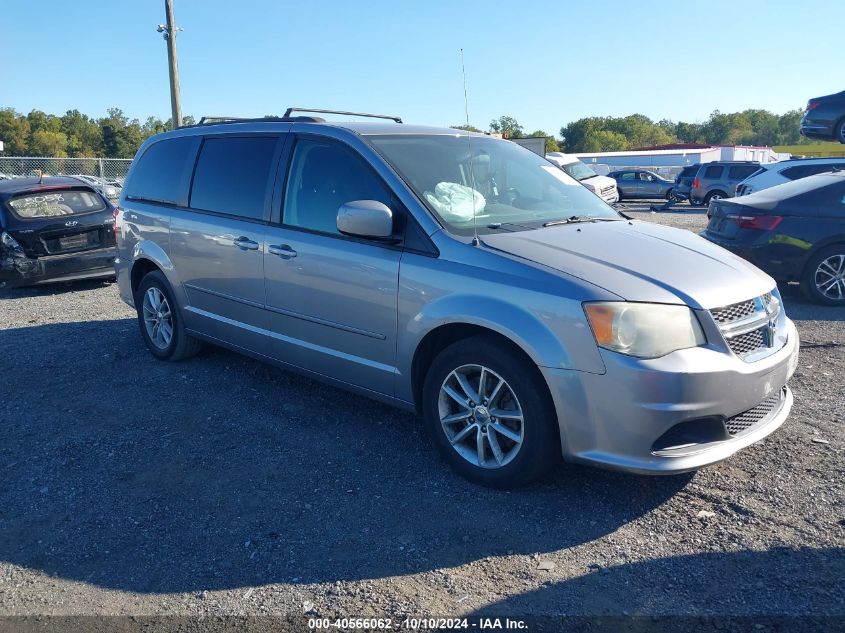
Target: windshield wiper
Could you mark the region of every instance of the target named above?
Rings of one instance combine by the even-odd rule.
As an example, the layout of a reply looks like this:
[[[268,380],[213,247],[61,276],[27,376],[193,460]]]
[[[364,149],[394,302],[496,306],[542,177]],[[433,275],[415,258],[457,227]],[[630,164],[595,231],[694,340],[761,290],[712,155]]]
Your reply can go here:
[[[602,221],[615,221],[617,218],[604,218],[593,216],[576,216],[574,215],[565,219],[549,221],[544,223],[542,227],[580,223]]]

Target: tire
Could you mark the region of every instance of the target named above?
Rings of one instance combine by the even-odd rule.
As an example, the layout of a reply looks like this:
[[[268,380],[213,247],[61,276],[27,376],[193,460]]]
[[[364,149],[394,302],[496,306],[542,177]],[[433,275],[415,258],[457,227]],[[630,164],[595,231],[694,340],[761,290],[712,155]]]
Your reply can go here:
[[[167,279],[160,271],[151,271],[144,276],[135,294],[135,303],[139,327],[143,339],[150,352],[158,359],[169,361],[179,361],[195,355],[201,349],[201,342],[185,332],[183,321]],[[156,319],[155,323],[146,319]],[[168,329],[171,334],[167,336]]]
[[[665,198],[667,201],[672,199],[674,189],[670,189],[666,192],[665,197]]]
[[[810,258],[805,268],[801,281],[801,288],[806,297],[814,302],[834,306],[845,306],[845,243],[823,248]],[[836,281],[835,285],[829,286],[832,281]]]
[[[838,124],[835,130],[835,139],[842,144],[845,144],[845,118],[843,118]]]
[[[703,206],[709,206],[710,201],[714,199],[719,199],[728,197],[726,193],[719,190],[708,193],[705,197],[703,202]]]
[[[459,341],[446,348],[435,358],[426,375],[422,395],[422,407],[425,423],[444,459],[460,474],[474,483],[493,488],[507,489],[522,486],[541,477],[560,459],[560,444],[555,410],[539,369],[521,353],[492,336],[480,335]],[[469,388],[471,398],[478,398],[482,368],[485,376],[484,395],[495,398],[487,403],[473,400],[474,406],[457,402],[469,393],[461,387],[460,377]],[[442,418],[454,420],[445,423]],[[479,459],[479,441],[482,447]]]

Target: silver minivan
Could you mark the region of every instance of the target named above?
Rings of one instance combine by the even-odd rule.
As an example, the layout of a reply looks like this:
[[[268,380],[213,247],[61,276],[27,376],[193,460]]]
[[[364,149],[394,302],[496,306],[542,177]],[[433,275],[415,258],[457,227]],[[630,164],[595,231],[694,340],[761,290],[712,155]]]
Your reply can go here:
[[[540,476],[561,459],[640,473],[678,473],[720,461],[771,433],[785,421],[793,402],[787,383],[797,363],[799,340],[772,279],[747,262],[689,232],[632,220],[620,214],[547,160],[508,141],[460,131],[384,122],[331,123],[289,112],[282,118],[207,122],[152,137],[139,150],[123,188],[116,216],[118,255],[115,266],[122,299],[136,308],[141,334],[152,355],[169,362],[188,358],[207,341],[421,414],[443,456],[459,473],[480,484],[508,488]]]

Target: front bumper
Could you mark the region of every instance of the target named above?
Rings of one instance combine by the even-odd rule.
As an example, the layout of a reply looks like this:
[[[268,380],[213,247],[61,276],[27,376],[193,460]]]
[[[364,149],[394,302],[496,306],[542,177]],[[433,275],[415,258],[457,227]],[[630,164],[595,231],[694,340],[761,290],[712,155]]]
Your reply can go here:
[[[113,247],[75,253],[27,258],[19,252],[0,254],[0,288],[10,288],[47,283],[85,279],[115,277],[113,263],[116,251]]]
[[[705,346],[674,352],[658,359],[643,360],[601,350],[607,371],[602,375],[568,370],[541,368],[551,389],[559,417],[564,459],[640,474],[672,474],[690,471],[724,460],[743,448],[769,435],[785,421],[791,410],[792,394],[785,386],[797,365],[799,338],[793,323],[786,319],[787,343],[778,351],[759,361],[747,363],[732,355]],[[780,393],[784,394],[772,411],[743,432],[732,436],[725,433],[722,437],[670,447],[656,445],[672,429],[683,427],[712,426],[749,411]]]

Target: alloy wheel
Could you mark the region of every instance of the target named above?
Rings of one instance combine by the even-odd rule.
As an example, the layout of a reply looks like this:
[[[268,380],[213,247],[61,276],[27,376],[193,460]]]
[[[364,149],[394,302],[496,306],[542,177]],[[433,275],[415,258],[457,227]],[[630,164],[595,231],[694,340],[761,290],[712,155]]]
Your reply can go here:
[[[842,301],[845,297],[845,253],[838,253],[830,256],[820,262],[815,271],[814,280],[816,287],[820,294],[829,299],[837,301]]]
[[[478,467],[492,469],[503,467],[515,458],[523,444],[524,432],[524,421],[522,409],[513,390],[503,378],[485,366],[470,364],[461,366],[449,373],[440,388],[438,407],[439,417],[444,434],[454,450],[465,460]]]
[[[166,350],[169,346],[173,337],[173,325],[171,309],[166,297],[160,289],[154,286],[146,290],[143,301],[143,316],[145,328],[149,338],[158,349]]]

